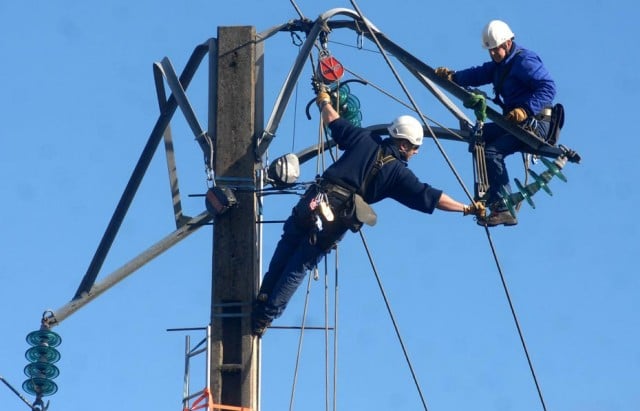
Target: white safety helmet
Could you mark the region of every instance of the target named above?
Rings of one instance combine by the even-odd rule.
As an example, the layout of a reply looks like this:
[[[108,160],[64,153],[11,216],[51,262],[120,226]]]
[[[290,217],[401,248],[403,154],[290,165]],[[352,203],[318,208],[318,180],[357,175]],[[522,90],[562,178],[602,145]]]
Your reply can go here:
[[[499,46],[509,40],[515,37],[509,26],[504,22],[500,20],[491,20],[484,28],[482,32],[482,47],[486,49],[492,49]]]
[[[388,127],[389,135],[394,138],[406,139],[407,140],[414,145],[419,146],[422,144],[423,140],[424,132],[422,124],[415,118],[409,115],[402,115],[393,120],[393,121]]]

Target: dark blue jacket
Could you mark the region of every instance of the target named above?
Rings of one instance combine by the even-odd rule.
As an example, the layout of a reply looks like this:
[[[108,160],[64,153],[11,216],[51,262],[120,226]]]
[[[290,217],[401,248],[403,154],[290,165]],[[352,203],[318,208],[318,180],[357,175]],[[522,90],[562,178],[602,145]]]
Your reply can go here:
[[[520,47],[514,42],[510,53],[500,64],[493,61],[486,62],[482,65],[458,71],[453,76],[453,81],[464,87],[470,86],[474,87],[492,83],[495,89],[506,68],[511,64],[511,69],[503,80],[500,95],[504,103],[503,111],[504,115],[516,107],[524,108],[530,117],[539,114],[543,108],[551,106],[556,93],[555,83],[538,55],[530,50]]]
[[[366,192],[361,194],[367,203],[372,204],[386,198],[392,198],[410,208],[427,213],[433,212],[440,198],[442,191],[420,181],[401,158],[400,153],[390,138],[384,140],[379,136],[371,134],[368,130],[354,126],[346,120],[340,118],[330,123],[331,137],[338,143],[338,147],[344,152],[337,161],[324,171],[323,178],[338,183],[345,183],[353,188],[360,189],[366,177],[376,158],[378,148],[382,147],[384,156],[391,155],[396,159],[384,165],[380,171],[367,187]]]

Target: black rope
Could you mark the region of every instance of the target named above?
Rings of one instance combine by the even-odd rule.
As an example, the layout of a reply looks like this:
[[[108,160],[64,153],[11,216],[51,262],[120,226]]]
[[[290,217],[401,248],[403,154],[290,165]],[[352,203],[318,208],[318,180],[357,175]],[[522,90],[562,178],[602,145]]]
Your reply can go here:
[[[295,2],[295,0],[290,0],[290,2],[298,14],[300,18],[304,20],[305,18],[300,9]]]
[[[399,330],[397,322],[393,313],[388,299],[376,267],[371,254],[363,232],[359,231],[361,239],[369,260],[388,312],[398,339],[400,344],[408,366],[425,411],[428,411],[425,399],[418,381],[407,350]]]
[[[534,381],[541,404],[544,411],[547,410],[543,396],[532,362],[517,315],[510,295],[502,268],[497,255],[496,250],[489,231],[489,228],[485,226],[486,235],[498,270],[503,288],[510,308],[511,313],[515,323],[520,339],[530,370],[532,377]]]
[[[406,108],[415,112],[415,108],[408,103],[404,102],[400,98],[395,96],[381,87],[370,81],[366,79],[362,76],[354,72],[345,66],[343,66],[344,70],[363,82],[372,87],[383,94]],[[430,117],[424,114],[425,119],[431,122],[446,131],[451,135],[463,141],[466,140],[462,136],[449,128],[445,125]]]

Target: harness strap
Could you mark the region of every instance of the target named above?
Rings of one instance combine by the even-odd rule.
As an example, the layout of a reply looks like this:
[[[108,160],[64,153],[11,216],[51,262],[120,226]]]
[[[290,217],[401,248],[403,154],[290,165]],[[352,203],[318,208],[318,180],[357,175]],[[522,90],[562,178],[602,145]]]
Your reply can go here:
[[[366,190],[385,164],[386,164],[396,159],[393,155],[384,156],[383,153],[382,147],[379,147],[376,155],[376,159],[371,167],[360,188],[359,193],[364,197]]]

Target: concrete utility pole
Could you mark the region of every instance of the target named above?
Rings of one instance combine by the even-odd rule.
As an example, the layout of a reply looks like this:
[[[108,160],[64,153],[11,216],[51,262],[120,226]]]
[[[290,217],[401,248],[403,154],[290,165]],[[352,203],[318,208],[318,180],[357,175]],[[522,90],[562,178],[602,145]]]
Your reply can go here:
[[[215,404],[256,409],[258,401],[257,381],[258,377],[257,350],[257,341],[251,334],[250,320],[251,306],[258,289],[260,274],[259,269],[260,229],[256,222],[258,218],[257,195],[250,190],[236,190],[238,206],[217,217],[213,229],[213,264],[211,321],[212,327],[210,377],[213,400]],[[211,56],[211,81],[217,81],[217,94],[213,91],[210,101],[210,113],[209,134],[215,137],[215,173],[217,185],[252,189],[256,187],[256,170],[261,166],[255,155],[255,135],[263,130],[263,90],[264,84],[262,43],[256,43],[255,27],[218,27],[218,54]]]

